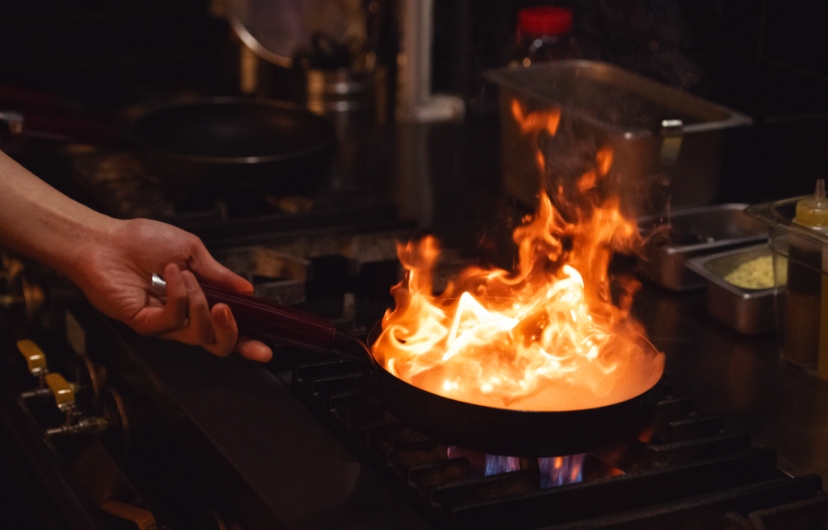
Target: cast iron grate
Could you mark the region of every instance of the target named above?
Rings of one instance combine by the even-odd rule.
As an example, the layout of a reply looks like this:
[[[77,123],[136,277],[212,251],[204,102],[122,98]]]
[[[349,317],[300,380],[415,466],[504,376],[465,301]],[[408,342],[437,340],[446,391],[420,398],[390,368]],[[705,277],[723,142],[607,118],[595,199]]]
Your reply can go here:
[[[814,475],[791,478],[777,469],[774,449],[753,446],[746,435],[724,432],[722,418],[699,416],[688,399],[673,396],[667,384],[648,432],[623,446],[576,456],[579,470],[575,483],[550,482],[550,468],[572,459],[494,458],[447,446],[401,424],[371,396],[362,367],[353,361],[335,361],[302,366],[293,372],[292,390],[323,420],[436,527],[451,529],[491,528],[608,529],[651,529],[674,528],[722,529],[822,529],[828,519],[828,500],[822,490],[821,477]],[[486,465],[508,459],[507,472],[485,475],[480,464],[485,459]]]

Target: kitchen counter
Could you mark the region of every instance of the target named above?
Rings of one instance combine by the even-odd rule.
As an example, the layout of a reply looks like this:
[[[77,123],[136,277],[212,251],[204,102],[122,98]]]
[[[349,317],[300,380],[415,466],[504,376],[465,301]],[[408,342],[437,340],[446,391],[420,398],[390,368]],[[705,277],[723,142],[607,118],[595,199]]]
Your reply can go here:
[[[667,381],[671,382],[677,394],[690,397],[701,413],[723,416],[728,430],[748,433],[756,444],[770,446],[777,450],[779,468],[791,474],[817,473],[828,480],[828,384],[805,370],[780,359],[775,334],[748,337],[741,335],[719,323],[706,313],[704,290],[687,293],[671,293],[649,284],[637,297],[633,310],[644,323],[652,342],[666,354]]]

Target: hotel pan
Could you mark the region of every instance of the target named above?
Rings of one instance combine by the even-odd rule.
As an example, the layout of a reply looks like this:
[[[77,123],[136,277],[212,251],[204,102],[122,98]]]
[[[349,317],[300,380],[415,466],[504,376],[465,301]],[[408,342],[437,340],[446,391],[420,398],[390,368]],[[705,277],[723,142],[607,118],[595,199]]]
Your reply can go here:
[[[749,289],[741,288],[725,281],[724,277],[741,264],[759,257],[772,255],[771,248],[766,244],[690,259],[686,266],[705,279],[707,290],[707,309],[711,316],[742,334],[751,335],[773,332],[775,328],[774,297],[776,289]]]
[[[669,290],[682,291],[704,287],[704,280],[684,266],[688,259],[758,243],[767,240],[767,228],[764,223],[745,214],[746,204],[724,204],[676,211],[670,214],[641,217],[638,221],[639,228],[646,240],[644,256],[638,263],[639,274]],[[653,233],[662,227],[671,227],[670,232],[677,237],[660,238]]]

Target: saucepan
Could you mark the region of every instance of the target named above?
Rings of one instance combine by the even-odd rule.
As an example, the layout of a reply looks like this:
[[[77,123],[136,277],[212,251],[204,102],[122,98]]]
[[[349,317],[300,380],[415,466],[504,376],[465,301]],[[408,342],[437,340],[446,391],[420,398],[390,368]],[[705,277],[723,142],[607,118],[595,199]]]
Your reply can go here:
[[[635,438],[650,422],[657,402],[662,394],[661,377],[652,386],[633,398],[606,406],[579,410],[557,411],[528,411],[482,406],[449,398],[421,389],[392,375],[374,358],[368,345],[378,337],[381,327],[378,323],[368,336],[368,344],[354,337],[338,331],[333,323],[322,318],[262,299],[230,292],[202,284],[202,290],[210,304],[225,303],[231,308],[238,324],[240,333],[271,343],[290,345],[311,351],[337,353],[364,363],[373,394],[402,423],[422,433],[447,444],[489,454],[547,457],[569,455],[612,446]],[[163,280],[156,276],[152,281],[157,290],[164,290]]]

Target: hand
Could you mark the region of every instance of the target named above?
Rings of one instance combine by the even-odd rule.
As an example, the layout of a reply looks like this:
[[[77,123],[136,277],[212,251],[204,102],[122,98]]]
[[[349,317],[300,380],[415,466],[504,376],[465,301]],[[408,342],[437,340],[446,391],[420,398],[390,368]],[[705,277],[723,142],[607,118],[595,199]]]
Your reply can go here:
[[[115,221],[105,237],[85,244],[78,252],[76,261],[67,272],[71,280],[79,286],[93,305],[105,314],[128,325],[139,333],[201,346],[217,356],[225,357],[235,350],[248,359],[265,362],[272,357],[272,350],[263,343],[238,336],[237,325],[228,305],[219,303],[210,308],[198,280],[233,291],[248,294],[254,290],[251,284],[216,261],[196,236],[167,224],[144,219],[123,221]],[[166,303],[162,302],[150,286],[152,273],[162,274],[167,284]]]

